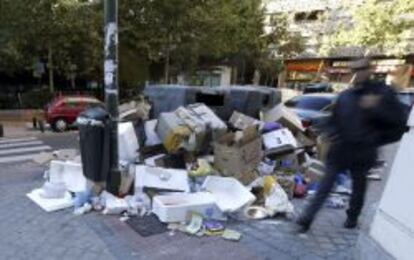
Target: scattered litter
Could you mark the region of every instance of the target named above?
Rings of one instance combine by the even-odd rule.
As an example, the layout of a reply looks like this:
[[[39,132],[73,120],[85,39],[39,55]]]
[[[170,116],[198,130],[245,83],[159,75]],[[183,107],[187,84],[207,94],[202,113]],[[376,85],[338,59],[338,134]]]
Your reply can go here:
[[[80,192],[86,190],[87,181],[83,174],[82,164],[71,161],[52,160],[50,163],[49,178],[50,181],[55,183],[62,182],[64,183],[68,191],[73,192]]]
[[[263,142],[266,150],[270,150],[275,149],[277,150],[283,148],[296,148],[297,146],[297,142],[291,131],[289,131],[289,129],[284,128],[279,130],[278,130],[267,133],[262,136],[263,138]]]
[[[265,199],[265,208],[269,211],[269,215],[272,216],[278,213],[292,213],[294,209],[292,204],[289,200],[289,199],[287,195],[281,186],[277,183],[275,183],[272,188],[270,193]]]
[[[155,146],[163,143],[156,132],[156,128],[158,121],[157,119],[153,119],[155,120],[151,120],[145,121],[144,126],[146,139],[145,142],[145,146]]]
[[[138,156],[139,145],[138,142],[134,127],[132,123],[133,122],[127,122],[125,123],[119,123],[118,126],[118,148],[119,160],[133,163],[137,160]]]
[[[142,165],[138,165],[135,170],[136,174],[135,179],[135,187],[145,187],[159,189],[163,190],[178,191],[189,192],[190,190],[188,179],[188,175],[187,171],[183,170],[172,169],[168,169],[157,167],[150,167]]]
[[[330,208],[339,209],[341,209],[345,207],[346,203],[345,199],[339,196],[330,196],[325,203],[326,206]]]
[[[119,219],[121,222],[125,222],[129,220],[130,218],[127,214],[125,217],[125,215],[119,218]]]
[[[251,206],[247,208],[246,209],[244,213],[245,215],[248,219],[253,219],[255,220],[267,218],[269,215],[269,213],[267,209],[261,206]]]
[[[44,183],[44,184],[42,187],[42,191],[40,194],[41,197],[45,199],[60,199],[65,197],[66,189],[64,183],[53,183],[48,181]]]
[[[147,194],[142,191],[142,189],[137,189],[135,195],[133,196],[126,196],[125,199],[127,201],[128,205],[128,211],[127,209],[128,214],[132,216],[137,216],[135,215],[141,216],[141,217],[150,213],[151,211],[151,201]]]
[[[191,213],[191,219],[188,225],[186,225],[185,230],[185,232],[189,234],[194,235],[200,231],[202,229],[203,225],[203,218],[200,214],[196,213]]]
[[[267,122],[263,124],[262,132],[263,134],[277,130],[281,129],[282,128],[284,127],[280,124],[276,122]]]
[[[121,120],[128,121],[144,120],[148,119],[150,110],[151,109],[151,105],[141,96],[138,100],[134,100],[130,102],[122,104],[119,107],[119,116]]]
[[[242,132],[228,133],[221,137],[214,145],[214,167],[218,170],[225,176],[233,176],[239,179],[243,174],[254,170],[258,165],[262,158],[262,147],[260,137],[256,128],[254,127],[249,127]]]
[[[87,203],[86,203],[82,206],[74,209],[74,215],[79,215],[77,216],[85,214],[91,211],[92,211],[93,208],[91,204]]]
[[[67,208],[73,206],[73,201],[71,196],[69,192],[65,192],[65,194],[63,198],[57,199],[47,199],[42,197],[43,190],[41,189],[36,189],[27,194],[27,195],[32,201],[38,205],[44,210],[47,212],[51,212]]]
[[[192,168],[189,172],[189,176],[194,178],[195,177],[200,177],[209,175],[214,173],[214,169],[212,167],[209,163],[209,162],[204,159],[198,159],[196,163],[194,164]]]
[[[153,198],[152,212],[163,222],[171,223],[172,222],[180,222],[185,221],[189,212],[196,212],[199,214],[211,219],[222,219],[223,217],[221,211],[217,208],[215,198],[212,194],[205,192],[200,192],[196,193],[187,193],[168,195],[160,195]]]
[[[294,132],[301,131],[299,132],[304,132],[305,130],[300,119],[299,118],[295,113],[291,111],[282,104],[280,104],[267,111],[264,112],[264,121],[269,122],[278,122],[288,128],[292,131]]]
[[[155,215],[152,214],[141,217],[131,217],[127,220],[124,222],[127,224],[141,236],[143,237],[147,237],[155,235],[164,233],[168,231],[167,225],[164,224],[159,221]]]
[[[238,232],[234,230],[230,229],[225,229],[222,235],[223,238],[227,240],[234,241],[239,241],[241,238],[241,233]]]
[[[125,199],[118,198],[111,194],[105,191],[104,191],[102,196],[104,197],[104,203],[105,207],[102,213],[106,215],[111,214],[120,214],[123,212],[127,211],[128,207],[128,204]]]
[[[261,129],[264,124],[264,123],[256,119],[243,114],[236,111],[235,110],[229,120],[230,124],[234,127],[240,130],[244,130],[248,127],[252,127],[250,126],[257,125]]]
[[[270,158],[264,158],[264,160],[260,162],[257,168],[258,172],[263,176],[266,175],[270,175],[275,172],[274,171],[276,166],[276,162],[273,160],[268,159]]]

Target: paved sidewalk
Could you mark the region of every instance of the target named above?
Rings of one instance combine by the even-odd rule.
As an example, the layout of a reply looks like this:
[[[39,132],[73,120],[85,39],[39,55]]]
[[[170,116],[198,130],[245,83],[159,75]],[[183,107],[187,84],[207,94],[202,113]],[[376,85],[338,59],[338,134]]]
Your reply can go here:
[[[25,194],[42,185],[43,168],[31,162],[2,166],[0,173],[0,259],[164,259],[291,259],[354,259],[354,250],[360,230],[347,230],[341,227],[346,215],[344,209],[323,208],[309,233],[304,237],[293,234],[292,224],[282,218],[269,220],[241,222],[231,221],[226,226],[242,232],[241,242],[233,242],[211,237],[191,237],[181,233],[166,233],[145,238],[141,237],[125,224],[119,220],[119,216],[109,216],[93,213],[82,216],[74,216],[70,209],[52,213],[46,213],[27,198]],[[384,182],[370,181],[369,192],[364,214],[369,216],[374,208],[384,186]],[[300,209],[306,200],[295,200],[295,205]]]

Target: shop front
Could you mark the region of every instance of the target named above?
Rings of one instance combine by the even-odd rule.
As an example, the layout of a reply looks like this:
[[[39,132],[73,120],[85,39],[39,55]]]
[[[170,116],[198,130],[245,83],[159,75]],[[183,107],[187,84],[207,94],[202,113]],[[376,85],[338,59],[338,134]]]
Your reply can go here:
[[[285,61],[285,64],[287,72],[287,82],[308,82],[315,81],[318,77],[319,74],[323,69],[325,65],[324,61],[320,59],[315,60],[289,60]]]

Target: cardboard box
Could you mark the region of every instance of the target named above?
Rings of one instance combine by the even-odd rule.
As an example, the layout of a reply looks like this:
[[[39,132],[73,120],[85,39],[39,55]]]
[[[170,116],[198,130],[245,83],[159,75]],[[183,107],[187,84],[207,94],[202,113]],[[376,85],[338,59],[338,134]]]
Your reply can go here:
[[[156,131],[158,135],[162,141],[166,150],[170,153],[177,152],[180,148],[184,146],[184,142],[186,142],[191,134],[191,130],[187,127],[183,120],[180,119],[176,114],[172,112],[166,113],[161,113],[159,117],[157,126],[156,127]]]
[[[267,133],[262,136],[263,140],[263,143],[266,150],[277,149],[279,149],[285,147],[297,148],[297,143],[296,138],[295,138],[290,130],[286,128],[285,128]]]
[[[236,111],[235,110],[229,120],[232,126],[238,129],[243,130],[251,126],[257,125],[257,126],[261,127],[264,123],[256,119],[243,114]]]
[[[278,122],[290,129],[291,131],[295,133],[300,132],[304,132],[305,130],[300,119],[295,113],[291,111],[282,104],[280,104],[276,106],[269,110],[264,112],[264,118],[263,118],[265,122]]]
[[[254,170],[262,159],[262,148],[261,139],[255,127],[251,127],[243,131],[242,135],[233,133],[228,133],[218,140],[214,145],[214,167],[218,170],[225,176],[233,176],[237,177],[243,174]]]

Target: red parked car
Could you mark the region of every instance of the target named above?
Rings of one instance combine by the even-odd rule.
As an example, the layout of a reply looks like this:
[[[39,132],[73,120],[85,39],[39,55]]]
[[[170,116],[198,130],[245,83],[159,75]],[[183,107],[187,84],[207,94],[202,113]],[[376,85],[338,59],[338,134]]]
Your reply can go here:
[[[94,97],[86,96],[59,96],[50,103],[45,107],[45,117],[46,121],[50,124],[53,130],[58,132],[62,132],[66,130],[71,126],[73,126],[79,114],[86,109],[91,107],[98,106],[104,106],[103,103]]]

